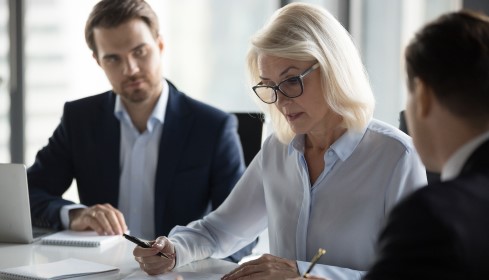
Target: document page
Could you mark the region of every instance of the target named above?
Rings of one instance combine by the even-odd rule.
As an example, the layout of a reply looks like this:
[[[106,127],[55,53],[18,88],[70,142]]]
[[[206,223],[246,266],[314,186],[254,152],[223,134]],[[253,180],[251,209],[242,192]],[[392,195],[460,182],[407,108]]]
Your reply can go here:
[[[182,276],[184,280],[220,280],[224,274],[203,273],[201,272],[171,272],[155,276],[150,276],[143,271],[137,271],[122,279],[131,279],[133,280],[140,279],[144,280],[145,279],[172,280],[175,280],[178,275]]]
[[[30,265],[11,268],[0,270],[0,279],[62,279],[83,276],[120,270],[116,267],[78,259],[70,258],[59,261],[50,263]]]

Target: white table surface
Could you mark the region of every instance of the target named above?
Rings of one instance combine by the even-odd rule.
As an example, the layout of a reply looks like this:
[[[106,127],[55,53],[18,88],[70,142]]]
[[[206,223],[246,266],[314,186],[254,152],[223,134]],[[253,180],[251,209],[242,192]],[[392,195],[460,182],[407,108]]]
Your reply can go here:
[[[68,258],[75,258],[114,266],[119,268],[119,272],[115,275],[108,276],[102,279],[122,279],[127,276],[137,274],[140,269],[138,264],[134,259],[132,252],[135,245],[121,237],[120,241],[100,247],[90,248],[67,246],[43,245],[39,241],[29,244],[0,243],[0,269],[28,265],[47,263],[62,260]],[[210,259],[200,261],[195,262],[175,270],[178,271],[184,271],[223,274],[227,273],[238,265],[224,260]],[[82,279],[98,279],[92,277]]]

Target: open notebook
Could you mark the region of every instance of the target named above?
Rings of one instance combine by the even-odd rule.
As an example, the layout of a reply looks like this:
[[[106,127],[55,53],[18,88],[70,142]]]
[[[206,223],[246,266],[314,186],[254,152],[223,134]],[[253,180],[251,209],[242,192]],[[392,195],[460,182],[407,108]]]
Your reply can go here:
[[[5,269],[0,270],[0,279],[4,279],[8,280],[13,279],[32,279],[36,280],[38,279],[45,280],[50,279],[50,280],[71,278],[95,274],[110,273],[116,273],[120,270],[116,267],[73,258],[63,260],[50,263],[23,266]]]
[[[41,243],[45,245],[58,245],[67,246],[90,247],[97,247],[108,244],[114,243],[119,240],[122,240],[122,236],[116,235],[102,236],[93,231],[78,231],[64,230],[41,238]]]

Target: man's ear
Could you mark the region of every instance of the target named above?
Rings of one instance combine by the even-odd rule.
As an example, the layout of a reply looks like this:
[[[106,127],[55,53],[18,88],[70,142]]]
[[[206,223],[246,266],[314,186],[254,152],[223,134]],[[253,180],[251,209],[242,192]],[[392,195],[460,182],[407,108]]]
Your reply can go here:
[[[434,98],[435,98],[433,90],[421,79],[416,77],[414,80],[414,101],[416,105],[418,117],[424,118],[430,114],[432,109]]]
[[[162,53],[164,49],[164,41],[161,35],[158,35],[157,42],[158,48],[160,49],[160,53]]]
[[[100,67],[100,63],[97,55],[95,52],[92,52],[92,56],[95,60]]]

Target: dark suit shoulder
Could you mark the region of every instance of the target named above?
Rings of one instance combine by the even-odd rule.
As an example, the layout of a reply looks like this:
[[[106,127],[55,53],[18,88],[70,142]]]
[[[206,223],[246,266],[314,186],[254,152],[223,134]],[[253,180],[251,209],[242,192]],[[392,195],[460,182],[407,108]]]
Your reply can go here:
[[[434,183],[425,188],[421,188],[400,205],[400,207],[415,207],[420,204],[424,204],[434,212],[445,218],[448,211],[453,211],[459,213],[463,210],[468,211],[474,208],[474,204],[489,208],[489,170],[473,172],[460,176],[455,179],[443,182]],[[445,211],[438,211],[443,209]]]
[[[103,93],[71,101],[66,102],[64,106],[63,117],[64,122],[71,123],[78,126],[83,123],[91,126],[97,123],[108,121],[112,123],[116,121],[114,111],[116,96],[111,90]],[[104,125],[108,125],[105,122]]]
[[[76,110],[95,108],[102,106],[112,105],[115,104],[115,99],[116,95],[111,91],[106,91],[106,92],[90,96],[85,97],[75,100],[69,101],[65,103],[65,108]]]
[[[435,183],[419,190],[409,196],[395,207],[389,217],[388,222],[381,235],[378,245],[378,260],[369,273],[366,279],[410,279],[414,278],[429,279],[476,279],[485,274],[485,260],[489,260],[489,221],[486,217],[489,210],[489,172],[473,172],[450,181]]]
[[[433,183],[426,187],[420,189],[399,204],[392,212],[391,219],[409,219],[405,217],[412,216],[413,211],[425,217],[415,217],[418,219],[430,219],[435,220],[441,226],[455,234],[461,236],[465,235],[469,228],[477,232],[481,225],[489,232],[489,222],[482,221],[478,221],[482,213],[489,213],[489,169],[485,172],[473,172],[449,181]],[[463,223],[464,227],[460,227]]]
[[[448,234],[444,224],[437,216],[438,209],[431,204],[435,188],[428,186],[420,189],[400,202],[391,212],[386,225],[380,234],[377,246],[377,255],[375,263],[369,270],[364,280],[395,279],[444,279],[451,274],[442,269],[447,265],[455,266],[454,252],[453,248],[454,240],[451,234]],[[426,192],[428,188],[432,189]]]

